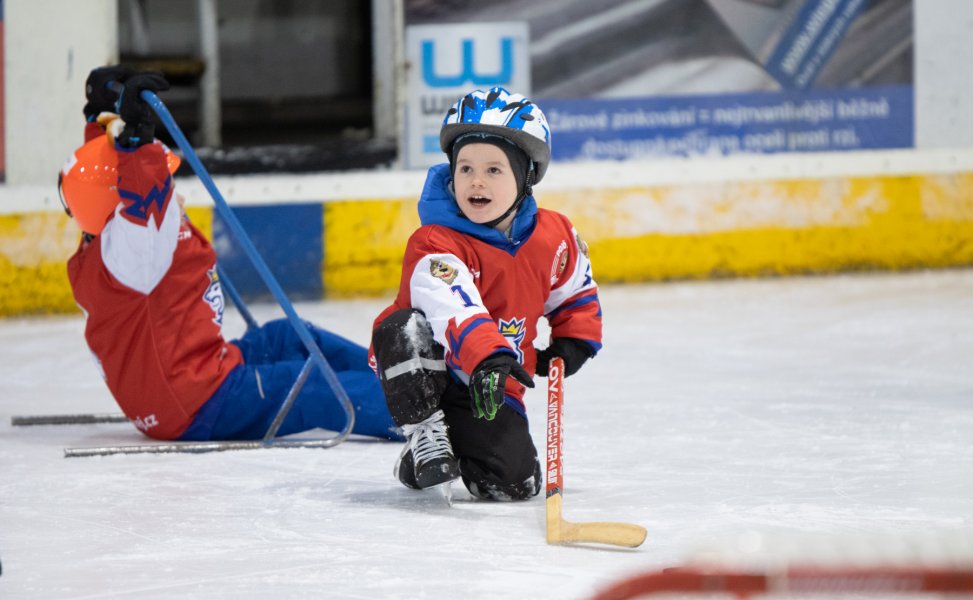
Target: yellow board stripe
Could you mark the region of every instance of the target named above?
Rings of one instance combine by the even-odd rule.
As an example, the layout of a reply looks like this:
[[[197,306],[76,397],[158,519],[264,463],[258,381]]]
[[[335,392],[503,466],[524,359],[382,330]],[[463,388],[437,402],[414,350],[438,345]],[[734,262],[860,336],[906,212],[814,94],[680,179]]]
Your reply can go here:
[[[658,281],[667,279],[804,274],[866,269],[888,270],[973,265],[973,172],[944,175],[841,177],[779,181],[708,183],[614,189],[537,192],[541,205],[566,213],[589,244],[595,276],[601,283]],[[369,199],[322,202],[323,259],[319,275],[327,297],[373,296],[394,293],[399,283],[402,256],[408,236],[419,226],[414,195],[396,199]],[[78,244],[78,228],[62,213],[50,211],[0,216],[0,316],[76,311],[67,281],[65,263]],[[213,215],[210,208],[189,208],[190,219],[211,239]]]
[[[324,203],[324,258],[322,268],[322,278],[326,297],[372,296],[390,293],[398,288],[404,248],[408,238],[419,225],[415,200],[363,200]]]
[[[18,215],[0,215],[0,316],[37,314],[53,312],[69,312],[77,309],[67,281],[66,260],[77,248],[79,232],[75,224],[62,212],[38,212]]]
[[[714,183],[643,188],[537,193],[541,205],[566,213],[589,244],[596,278],[603,283],[736,276],[786,275],[868,269],[888,270],[973,265],[973,172],[952,175],[839,178],[759,182]],[[325,259],[323,269],[326,295],[346,297],[392,293],[397,289],[405,241],[418,224],[415,198],[340,202],[325,204]]]

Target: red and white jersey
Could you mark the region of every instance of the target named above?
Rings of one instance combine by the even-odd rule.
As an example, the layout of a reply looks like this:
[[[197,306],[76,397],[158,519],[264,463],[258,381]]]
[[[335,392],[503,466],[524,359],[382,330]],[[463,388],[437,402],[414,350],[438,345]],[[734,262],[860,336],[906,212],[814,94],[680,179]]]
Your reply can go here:
[[[400,288],[395,301],[377,317],[375,326],[395,311],[410,307],[423,311],[437,341],[445,348],[447,365],[463,382],[483,359],[500,350],[513,351],[526,370],[533,375],[536,364],[536,355],[533,344],[537,334],[537,323],[542,316],[549,319],[553,337],[570,337],[586,341],[595,352],[601,348],[601,312],[586,246],[565,215],[538,208],[530,197],[518,214],[523,214],[523,235],[512,244],[496,243],[490,238],[483,239],[442,224],[423,225],[410,237],[405,251]],[[521,401],[526,388],[513,378],[507,378],[507,395]],[[475,229],[469,222],[455,221],[458,228]]]
[[[162,147],[156,142],[131,151],[119,150],[119,205],[99,236],[84,240],[68,263],[68,274],[75,298],[86,317],[85,338],[120,409],[146,434],[157,439],[176,439],[190,424],[200,407],[210,398],[233,368],[243,362],[239,349],[225,341],[222,335],[223,295],[216,272],[216,253],[201,233],[185,219],[173,197],[172,182]]]

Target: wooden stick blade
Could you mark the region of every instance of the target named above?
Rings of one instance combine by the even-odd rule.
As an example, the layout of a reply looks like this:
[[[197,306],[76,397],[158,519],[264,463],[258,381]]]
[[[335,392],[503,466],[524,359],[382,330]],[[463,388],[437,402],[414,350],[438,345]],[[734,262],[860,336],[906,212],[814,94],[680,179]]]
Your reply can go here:
[[[639,525],[619,522],[594,522],[574,523],[564,520],[561,514],[561,497],[559,493],[547,497],[547,543],[552,544],[593,543],[633,548],[640,546],[645,540],[647,536],[647,530]]]
[[[565,522],[562,531],[562,539],[556,543],[562,544],[569,543],[594,543],[631,548],[639,547],[645,540],[647,536],[647,529],[634,524],[614,522],[601,522],[573,523]]]

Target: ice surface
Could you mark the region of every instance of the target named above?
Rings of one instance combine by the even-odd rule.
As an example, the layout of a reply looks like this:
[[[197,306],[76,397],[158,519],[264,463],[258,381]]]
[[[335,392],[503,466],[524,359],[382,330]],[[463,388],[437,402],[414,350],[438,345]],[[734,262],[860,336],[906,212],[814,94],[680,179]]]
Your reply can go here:
[[[12,428],[11,415],[116,411],[83,343],[81,317],[0,320],[0,555],[0,598],[7,600],[114,598],[585,598],[622,575],[681,563],[698,548],[737,534],[767,531],[823,539],[874,534],[904,538],[923,530],[970,530],[973,510],[973,270],[918,273],[688,283],[602,288],[606,340],[602,353],[566,383],[564,515],[569,521],[610,520],[636,522],[648,528],[648,540],[637,551],[546,546],[543,498],[516,504],[479,503],[457,485],[452,509],[435,493],[404,489],[391,474],[399,444],[352,439],[333,449],[281,449],[195,455],[124,456],[65,459],[63,448],[145,442],[134,428],[125,424]],[[367,340],[371,320],[388,303],[385,299],[298,304],[301,315],[362,343]],[[541,385],[526,396],[536,444],[543,444],[545,396]],[[231,314],[227,332],[236,336],[244,326]],[[277,315],[268,307],[254,307],[260,320]]]

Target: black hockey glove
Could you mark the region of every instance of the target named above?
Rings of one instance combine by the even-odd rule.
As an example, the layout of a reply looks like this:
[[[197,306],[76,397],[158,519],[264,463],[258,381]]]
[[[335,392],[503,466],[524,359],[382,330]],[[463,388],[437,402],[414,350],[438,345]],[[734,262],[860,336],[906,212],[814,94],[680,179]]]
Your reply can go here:
[[[536,374],[547,378],[550,360],[556,356],[563,358],[565,365],[565,376],[570,376],[577,372],[585,362],[595,354],[590,345],[578,339],[566,337],[555,338],[547,349],[537,351],[537,361]]]
[[[141,92],[145,90],[157,92],[169,89],[169,84],[162,74],[158,72],[145,72],[132,75],[124,81],[124,89],[116,102],[117,112],[125,123],[125,127],[116,140],[122,147],[136,147],[152,142],[154,138],[155,123],[152,109],[141,97]]]
[[[508,376],[512,376],[518,381],[529,388],[533,388],[534,384],[530,376],[522,367],[513,355],[505,353],[496,353],[483,360],[474,370],[471,376],[469,386],[472,401],[473,413],[476,418],[484,418],[489,421],[493,420],[504,401],[504,390],[506,382]]]
[[[116,112],[115,104],[119,95],[116,91],[109,89],[108,85],[112,82],[124,83],[135,72],[132,68],[122,65],[115,65],[111,66],[99,67],[90,72],[86,80],[85,91],[87,102],[82,110],[87,121],[94,121],[101,112]]]

